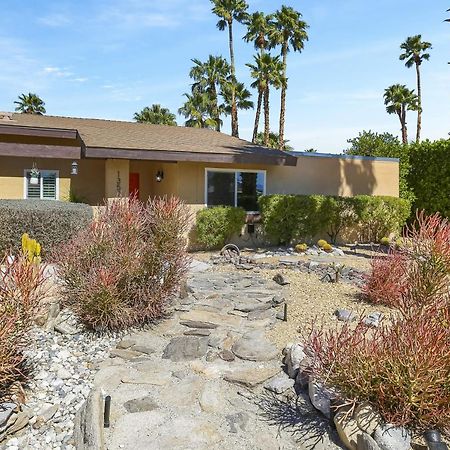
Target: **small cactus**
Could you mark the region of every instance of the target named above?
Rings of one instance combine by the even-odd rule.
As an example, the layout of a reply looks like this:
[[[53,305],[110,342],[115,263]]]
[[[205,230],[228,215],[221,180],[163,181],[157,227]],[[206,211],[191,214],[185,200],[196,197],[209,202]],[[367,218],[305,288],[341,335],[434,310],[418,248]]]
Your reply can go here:
[[[39,264],[41,261],[41,245],[35,239],[31,239],[27,233],[23,233],[21,241],[22,245],[22,252],[27,258],[30,263]]]
[[[333,247],[328,243],[326,243],[320,248],[324,251],[328,253],[332,251],[333,249]]]
[[[317,243],[318,247],[322,249],[325,248],[323,247],[329,245],[326,240],[322,239],[320,239]]]
[[[300,243],[302,244],[297,244],[295,247],[295,251],[298,253],[302,253],[306,251],[308,248],[307,244],[305,243]]]
[[[390,246],[390,241],[388,237],[384,237],[380,239],[380,244],[384,246]]]

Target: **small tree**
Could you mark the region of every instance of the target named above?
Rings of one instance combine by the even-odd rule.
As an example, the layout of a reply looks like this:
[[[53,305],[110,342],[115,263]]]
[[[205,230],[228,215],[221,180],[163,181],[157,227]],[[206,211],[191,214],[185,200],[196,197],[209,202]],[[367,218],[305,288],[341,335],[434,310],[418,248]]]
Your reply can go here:
[[[164,108],[159,104],[154,104],[150,107],[143,108],[140,112],[136,112],[133,117],[137,122],[142,123],[147,123],[161,125],[177,126],[175,114],[171,113],[168,108]]]

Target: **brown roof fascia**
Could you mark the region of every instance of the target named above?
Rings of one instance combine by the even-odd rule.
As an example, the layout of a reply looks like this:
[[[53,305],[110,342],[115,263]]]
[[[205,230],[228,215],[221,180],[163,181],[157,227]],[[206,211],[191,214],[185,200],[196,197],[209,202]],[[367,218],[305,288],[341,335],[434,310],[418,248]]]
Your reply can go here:
[[[183,152],[159,150],[125,149],[117,148],[90,147],[85,147],[85,158],[102,158],[121,159],[142,160],[184,162],[203,162],[226,163],[237,163],[296,166],[297,157],[288,154],[284,154],[280,152],[280,156],[254,153],[230,154],[217,153]]]
[[[0,142],[0,156],[31,157],[47,158],[74,159],[81,159],[81,147],[72,146],[52,145],[32,144]]]
[[[0,135],[4,134],[5,135],[32,136],[38,137],[57,138],[75,139],[79,139],[79,135],[77,129],[46,128],[42,127],[34,127],[10,124],[0,124]]]

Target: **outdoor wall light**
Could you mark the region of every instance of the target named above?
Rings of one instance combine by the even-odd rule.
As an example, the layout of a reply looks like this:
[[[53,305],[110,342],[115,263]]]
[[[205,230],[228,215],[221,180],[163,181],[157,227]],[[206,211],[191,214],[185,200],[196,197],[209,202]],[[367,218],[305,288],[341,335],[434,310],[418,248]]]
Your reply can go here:
[[[161,170],[159,170],[156,175],[156,180],[157,182],[161,182],[164,178],[164,172]]]
[[[78,163],[75,161],[74,160],[71,164],[71,175],[78,175]]]

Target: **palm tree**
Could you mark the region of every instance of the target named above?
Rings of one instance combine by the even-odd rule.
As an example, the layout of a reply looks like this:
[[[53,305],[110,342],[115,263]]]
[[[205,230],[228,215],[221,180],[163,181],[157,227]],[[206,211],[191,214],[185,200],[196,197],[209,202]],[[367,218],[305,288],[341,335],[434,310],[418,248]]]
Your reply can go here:
[[[259,54],[254,56],[255,64],[246,64],[251,70],[251,75],[256,81],[252,83],[252,87],[255,87],[263,93],[264,119],[264,145],[268,146],[270,134],[270,107],[269,103],[270,91],[270,85],[278,89],[285,84],[285,80],[283,76],[283,65],[278,55],[274,57],[269,54],[265,53],[262,55]],[[259,120],[259,115],[254,121]],[[254,141],[256,141],[256,136],[254,136]],[[259,104],[257,108],[261,108]]]
[[[194,79],[193,90],[199,88],[210,95],[211,99],[212,114],[214,119],[216,120],[216,127],[217,131],[220,131],[221,120],[220,119],[221,109],[218,102],[218,93],[229,80],[230,72],[230,67],[228,63],[223,57],[210,55],[206,63],[196,59],[191,60],[194,64],[190,71],[190,77]]]
[[[244,83],[239,82],[235,84],[235,93],[236,105],[238,110],[247,110],[253,108],[255,104],[251,100],[251,92],[246,88]],[[231,95],[232,90],[230,84],[225,84],[221,92],[221,94],[224,100],[223,110],[225,114],[230,115],[232,110]]]
[[[159,104],[154,104],[150,107],[145,107],[139,112],[135,112],[133,119],[140,123],[147,123],[161,125],[177,126],[176,118],[175,114],[171,113],[168,108],[164,108]]]
[[[36,94],[32,93],[22,94],[18,96],[18,101],[13,102],[18,105],[14,110],[21,113],[42,115],[46,113],[45,104],[43,100]]]
[[[414,91],[409,89],[405,85],[395,84],[385,89],[384,98],[384,103],[386,106],[386,111],[390,114],[397,114],[399,118],[401,126],[403,144],[407,144],[408,140],[407,141],[406,111],[409,110],[417,111],[418,107],[418,98]]]
[[[280,149],[279,140],[279,134],[274,132],[270,132],[269,135],[269,141],[268,146],[269,148]],[[257,136],[255,143],[259,145],[265,145],[264,142],[264,133],[259,132]],[[292,146],[288,145],[289,140],[285,140],[283,144],[283,148],[282,149],[286,151],[291,151],[295,149]]]
[[[228,26],[229,42],[230,62],[232,90],[231,93],[231,102],[232,106],[231,119],[232,136],[239,137],[238,117],[235,95],[235,64],[233,38],[233,21],[242,22],[248,17],[247,11],[248,5],[245,0],[211,0],[213,5],[212,12],[220,18],[216,26],[222,31]]]
[[[185,103],[179,108],[178,112],[186,118],[185,127],[217,129],[217,118],[212,117],[212,108],[210,95],[198,88],[193,90],[192,94],[185,93],[184,95],[187,99]]]
[[[405,51],[399,57],[400,60],[406,60],[405,65],[410,69],[414,64],[416,69],[418,106],[417,123],[416,142],[420,142],[422,109],[421,94],[421,87],[420,66],[424,60],[429,60],[430,56],[426,51],[432,48],[432,43],[422,41],[421,34],[410,37],[408,37],[405,42],[401,44],[400,48]]]
[[[301,52],[304,48],[304,44],[308,39],[307,31],[308,25],[302,19],[302,14],[291,7],[284,6],[269,18],[270,27],[269,32],[270,48],[281,45],[281,54],[283,62],[283,76],[286,81],[281,89],[281,102],[279,122],[279,128],[280,146],[284,141],[285,115],[286,105],[287,77],[287,55],[290,50]]]
[[[248,42],[253,41],[255,47],[259,52],[260,56],[263,56],[268,44],[267,35],[269,27],[268,26],[268,18],[263,12],[255,12],[250,16],[246,22],[247,28],[247,32],[243,39]],[[251,86],[257,89],[258,93],[257,106],[255,114],[254,129],[253,131],[252,142],[255,143],[258,135],[258,131],[263,95],[264,91],[261,83],[256,82]]]

